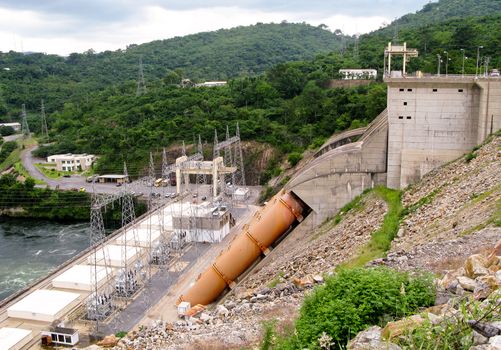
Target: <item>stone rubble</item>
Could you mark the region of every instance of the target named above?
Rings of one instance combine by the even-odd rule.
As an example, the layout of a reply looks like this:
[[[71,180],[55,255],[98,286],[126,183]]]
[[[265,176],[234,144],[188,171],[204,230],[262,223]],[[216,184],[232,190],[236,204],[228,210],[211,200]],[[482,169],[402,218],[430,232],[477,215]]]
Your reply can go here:
[[[494,296],[501,300],[500,245],[497,253],[486,258],[472,257],[468,266],[457,267],[470,255],[483,253],[497,241],[501,234],[499,228],[482,225],[494,215],[501,193],[498,177],[492,175],[501,173],[501,138],[497,137],[494,141],[477,151],[477,157],[468,163],[461,159],[430,173],[423,181],[403,193],[403,205],[409,206],[428,196],[431,200],[407,215],[387,257],[373,261],[371,265],[385,265],[402,270],[424,269],[446,275],[439,281],[440,291],[437,306],[431,308],[422,316],[437,326],[446,318],[452,322],[460,317],[451,300],[458,298],[474,298],[488,305]],[[261,266],[227,296],[220,305],[206,309],[193,317],[171,323],[160,320],[150,326],[131,332],[115,346],[113,350],[146,349],[228,349],[254,346],[262,338],[262,321],[275,320],[279,326],[291,325],[305,296],[315,285],[324,283],[324,279],[339,263],[350,259],[369,241],[371,234],[381,226],[387,207],[385,202],[371,194],[363,199],[361,208],[346,213],[339,224],[330,223],[299,237],[289,237],[268,256],[266,265]],[[372,327],[357,336],[350,344],[350,349],[401,349],[382,337],[382,328]],[[470,350],[501,349],[501,335],[491,336],[496,330],[485,336],[478,323],[474,326],[475,345]],[[484,328],[501,329],[497,323],[487,323]],[[399,324],[418,324],[414,321]],[[437,190],[436,197],[431,196]]]

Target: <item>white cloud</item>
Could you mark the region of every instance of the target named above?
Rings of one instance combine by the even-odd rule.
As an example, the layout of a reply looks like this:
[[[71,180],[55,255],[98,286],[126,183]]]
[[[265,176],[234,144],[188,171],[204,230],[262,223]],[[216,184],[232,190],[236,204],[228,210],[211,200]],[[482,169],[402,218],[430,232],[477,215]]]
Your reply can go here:
[[[25,51],[35,51],[67,55],[72,52],[82,52],[90,48],[99,51],[119,49],[133,43],[137,44],[200,32],[251,24],[273,22],[278,23],[284,20],[291,22],[306,22],[314,25],[325,24],[332,30],[339,29],[348,34],[363,33],[379,28],[382,23],[390,20],[379,16],[368,17],[314,13],[272,12],[234,7],[217,7],[186,10],[170,10],[157,6],[144,6],[138,8],[135,14],[121,21],[107,22],[85,22],[63,15],[49,15],[32,11],[0,9],[0,51],[21,50],[21,41]]]

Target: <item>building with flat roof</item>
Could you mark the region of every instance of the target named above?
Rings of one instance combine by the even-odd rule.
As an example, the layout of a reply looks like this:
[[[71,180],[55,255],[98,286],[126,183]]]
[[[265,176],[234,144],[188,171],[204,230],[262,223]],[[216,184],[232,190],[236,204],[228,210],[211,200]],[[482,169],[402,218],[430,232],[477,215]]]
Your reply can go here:
[[[66,154],[62,154],[49,156],[47,159],[47,163],[55,163],[57,171],[85,171],[91,167],[96,158],[94,155],[86,154],[73,154],[70,153]]]
[[[126,175],[118,174],[108,174],[106,175],[101,175],[97,177],[97,181],[100,183],[112,183],[123,184],[130,181]]]
[[[339,72],[342,76],[342,79],[347,80],[359,80],[376,79],[377,77],[377,70],[373,69],[340,69]]]
[[[0,123],[0,127],[10,127],[14,129],[16,131],[20,131],[21,129],[21,124],[17,122],[11,122],[7,123]]]

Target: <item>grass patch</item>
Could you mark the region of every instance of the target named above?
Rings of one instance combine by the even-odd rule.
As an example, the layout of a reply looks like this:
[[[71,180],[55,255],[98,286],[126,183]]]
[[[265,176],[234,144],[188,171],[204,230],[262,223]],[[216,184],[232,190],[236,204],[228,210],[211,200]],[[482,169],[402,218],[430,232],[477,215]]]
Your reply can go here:
[[[436,195],[441,191],[442,187],[440,187],[430,192],[427,196],[423,197],[416,202],[410,205],[403,209],[402,214],[402,216],[404,216],[414,212],[423,206],[428,204],[432,202]]]
[[[0,172],[2,172],[8,169],[13,166],[14,166],[14,164],[20,160],[20,157],[21,149],[16,147],[2,163],[0,163]]]
[[[282,271],[280,271],[277,275],[268,285],[269,288],[273,288],[277,286],[281,281],[281,279],[284,275],[284,272]]]
[[[388,211],[385,216],[381,228],[375,231],[367,245],[363,247],[357,256],[353,259],[344,264],[341,265],[337,268],[350,267],[360,267],[372,260],[383,256],[387,252],[391,245],[391,243],[398,231],[403,209],[401,202],[401,191],[389,189],[385,187],[379,186],[373,190],[375,194],[384,200],[388,206]]]
[[[362,200],[366,194],[370,192],[373,189],[366,189],[361,194],[357,196],[351,201],[342,207],[336,215],[333,220],[334,220],[334,226],[340,223],[342,219],[348,212],[360,210],[362,207]]]
[[[30,178],[32,178],[35,182],[35,184],[45,185],[46,184],[44,181],[31,177],[30,175],[23,165],[21,161],[19,161],[14,164],[15,171],[20,175],[27,179]]]
[[[42,173],[42,174],[48,178],[53,179],[58,179],[64,176],[64,175],[77,174],[76,172],[64,171],[59,171],[53,167],[54,166],[49,167],[41,163],[36,163],[35,165]]]

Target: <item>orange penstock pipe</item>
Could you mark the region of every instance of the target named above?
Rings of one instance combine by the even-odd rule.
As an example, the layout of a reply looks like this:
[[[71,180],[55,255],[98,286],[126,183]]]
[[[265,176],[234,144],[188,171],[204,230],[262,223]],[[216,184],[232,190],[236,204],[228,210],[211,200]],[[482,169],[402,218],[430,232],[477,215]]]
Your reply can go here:
[[[216,300],[226,287],[232,285],[237,278],[253,264],[255,260],[297,220],[301,222],[303,209],[302,205],[292,194],[281,192],[273,197],[264,208],[257,212],[254,216],[230,244],[227,249],[222,251],[211,266],[199,276],[194,285],[183,295],[179,297],[178,302],[187,301],[193,306],[199,304],[206,305]]]

